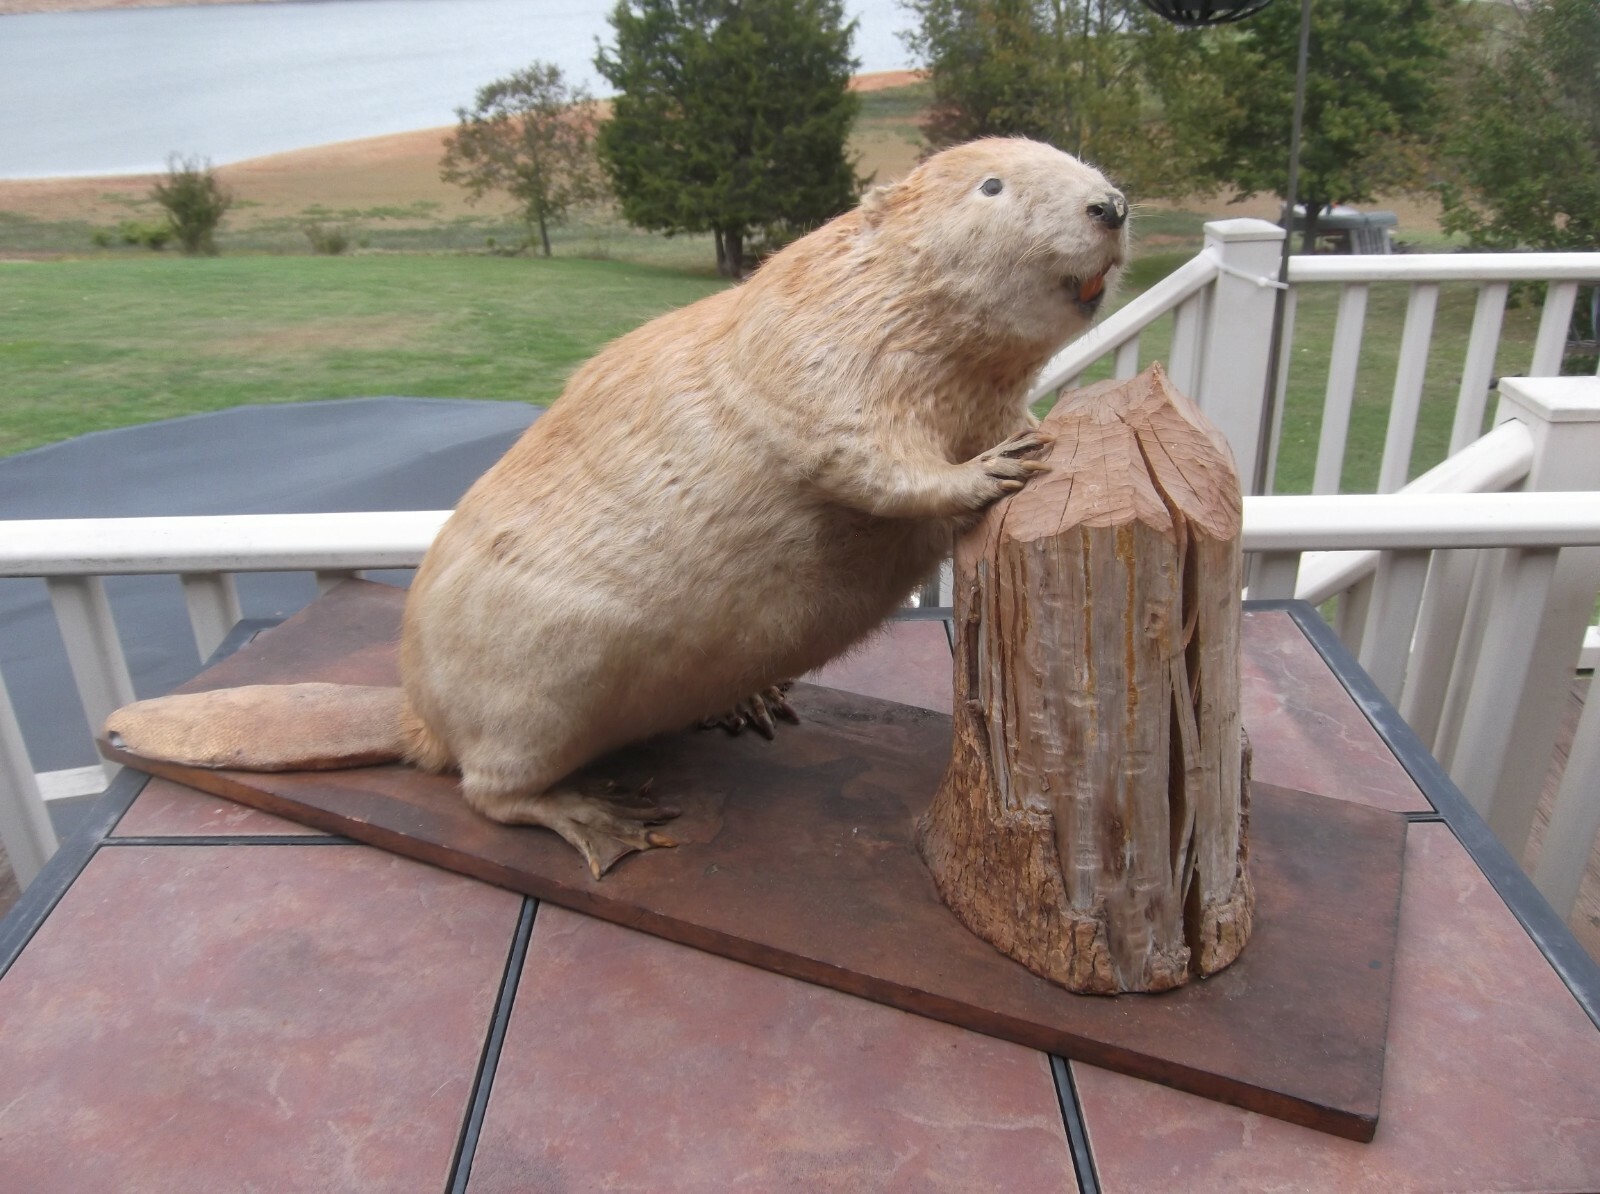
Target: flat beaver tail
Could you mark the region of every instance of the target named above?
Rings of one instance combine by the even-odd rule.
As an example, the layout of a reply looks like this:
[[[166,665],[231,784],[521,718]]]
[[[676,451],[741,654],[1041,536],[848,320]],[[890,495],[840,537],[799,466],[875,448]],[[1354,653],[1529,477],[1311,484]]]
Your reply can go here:
[[[285,685],[257,685],[164,697],[130,704],[110,715],[103,729],[103,747],[110,755],[174,762],[190,766],[261,771],[328,770],[397,761],[408,754],[411,740],[402,727],[410,716],[402,689],[317,683]]]

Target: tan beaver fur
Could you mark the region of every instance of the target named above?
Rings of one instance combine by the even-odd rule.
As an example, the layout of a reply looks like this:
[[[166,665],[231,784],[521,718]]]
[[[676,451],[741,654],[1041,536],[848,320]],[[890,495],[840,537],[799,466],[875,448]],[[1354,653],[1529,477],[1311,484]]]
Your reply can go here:
[[[773,257],[746,283],[659,318],[611,344],[578,371],[559,400],[465,496],[427,554],[408,596],[401,647],[404,757],[427,770],[459,769],[466,801],[496,821],[550,826],[581,850],[596,878],[622,854],[672,842],[648,828],[673,814],[647,800],[605,800],[559,786],[571,771],[620,744],[691,724],[837,656],[878,626],[949,550],[953,524],[1020,486],[1039,465],[1025,458],[1042,445],[1024,402],[1031,380],[1053,352],[1086,327],[1125,255],[1125,201],[1096,170],[1042,143],[993,138],[947,150]],[[195,742],[184,761],[207,762],[208,740],[228,736],[227,766],[283,766],[272,758],[239,761],[251,722],[199,716],[179,735]],[[162,703],[144,702],[114,715],[106,730],[136,755]],[[362,748],[396,739],[392,714],[361,738]]]

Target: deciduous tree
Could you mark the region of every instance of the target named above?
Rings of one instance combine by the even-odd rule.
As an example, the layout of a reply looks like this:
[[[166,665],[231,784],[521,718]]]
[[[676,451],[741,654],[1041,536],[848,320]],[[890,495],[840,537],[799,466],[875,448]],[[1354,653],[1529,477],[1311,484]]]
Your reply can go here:
[[[1426,158],[1420,149],[1435,132],[1448,59],[1457,27],[1449,17],[1454,0],[1314,0],[1298,193],[1307,211],[1305,246],[1314,244],[1317,214],[1329,204],[1369,202],[1379,190],[1423,186]],[[1237,25],[1187,32],[1164,45],[1165,60],[1150,76],[1162,103],[1172,141],[1187,148],[1195,175],[1234,189],[1241,198],[1263,192],[1286,194],[1300,10],[1298,4],[1282,0]]]
[[[1139,0],[906,0],[918,23],[904,38],[916,61],[929,72],[935,96],[922,129],[935,147],[989,135],[1031,136],[1090,160],[1124,180],[1143,169],[1141,127],[1143,107],[1139,56],[1140,38],[1152,22]]]
[[[1593,0],[1529,0],[1512,8],[1509,35],[1503,40],[1487,38],[1466,74],[1455,120],[1444,142],[1452,177],[1441,188],[1447,229],[1467,233],[1476,246],[1499,249],[1593,250],[1600,242],[1600,5]]]
[[[747,242],[753,235],[780,239],[824,221],[850,205],[860,185],[845,145],[860,103],[847,86],[856,62],[850,51],[855,24],[845,20],[842,0],[620,0],[610,17],[616,43],[601,49],[596,68],[619,91],[598,142],[600,156],[625,216],[634,225],[667,233],[712,231],[716,239],[719,271],[735,278],[744,271]]]
[[[571,207],[598,199],[604,190],[594,151],[597,116],[592,99],[581,85],[568,85],[558,67],[536,61],[528,67],[480,88],[472,109],[457,109],[458,128],[446,139],[440,177],[467,188],[473,201],[492,191],[504,191],[518,203],[531,243],[536,235],[544,257],[552,256],[549,228],[564,221]]]

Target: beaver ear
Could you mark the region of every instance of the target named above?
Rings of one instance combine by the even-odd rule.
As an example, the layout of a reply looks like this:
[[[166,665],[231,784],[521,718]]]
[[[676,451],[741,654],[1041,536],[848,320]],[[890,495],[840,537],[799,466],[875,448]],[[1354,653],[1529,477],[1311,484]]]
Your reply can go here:
[[[880,222],[884,215],[895,203],[903,189],[902,183],[890,183],[870,188],[862,197],[860,205],[866,224],[870,227],[875,226]]]

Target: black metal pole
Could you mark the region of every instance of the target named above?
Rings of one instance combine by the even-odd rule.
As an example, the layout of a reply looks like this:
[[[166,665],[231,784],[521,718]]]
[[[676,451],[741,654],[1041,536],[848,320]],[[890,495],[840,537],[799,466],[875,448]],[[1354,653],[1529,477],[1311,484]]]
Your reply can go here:
[[[1286,317],[1288,272],[1293,231],[1293,215],[1298,193],[1302,129],[1304,115],[1312,0],[1302,0],[1291,133],[1289,171],[1282,220],[1284,231],[1272,326],[1269,341],[1269,356],[1257,444],[1257,454],[1251,493],[1262,494],[1266,492]]]

